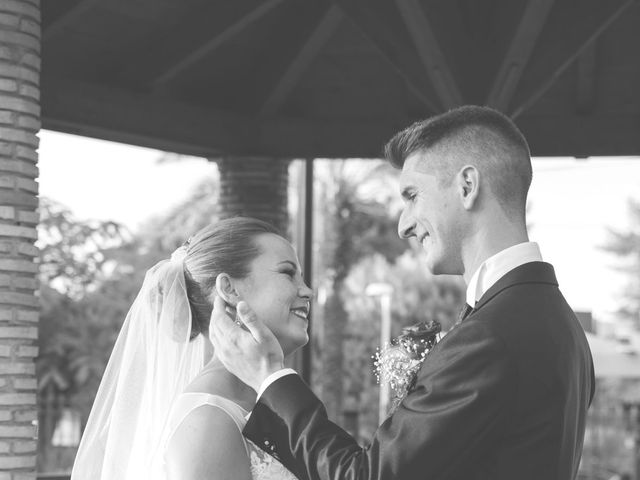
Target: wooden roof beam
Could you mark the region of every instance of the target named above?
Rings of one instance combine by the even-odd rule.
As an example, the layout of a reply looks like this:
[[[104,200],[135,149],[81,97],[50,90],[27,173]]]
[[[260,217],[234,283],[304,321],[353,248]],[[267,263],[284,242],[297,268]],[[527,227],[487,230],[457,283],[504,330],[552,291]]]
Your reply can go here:
[[[592,113],[595,107],[596,101],[596,83],[597,69],[596,46],[591,44],[577,57],[577,66],[576,95],[575,99],[576,105],[576,113],[583,115],[588,115]]]
[[[82,16],[85,12],[95,5],[98,4],[99,0],[79,0],[69,9],[60,15],[54,20],[43,28],[41,35],[43,43],[50,42],[61,33],[78,18]]]
[[[438,105],[436,93],[429,83],[429,79],[421,68],[417,68],[416,59],[413,53],[411,38],[407,37],[403,22],[393,4],[387,0],[330,0],[339,6],[345,14],[353,23],[374,45],[384,58],[405,81],[408,89],[420,100],[427,110],[425,114],[442,112],[442,107]]]
[[[506,111],[527,63],[554,4],[555,0],[529,0],[524,13],[518,25],[508,50],[499,68],[485,104],[501,111]]]
[[[420,60],[433,86],[444,109],[454,108],[463,104],[463,97],[458,87],[454,76],[447,64],[446,59],[439,45],[434,32],[425,14],[417,0],[395,0],[398,8],[415,46]]]
[[[258,155],[282,158],[309,158],[377,157],[381,155],[384,142],[394,134],[398,127],[391,122],[337,121],[310,121],[305,119],[276,117],[258,118],[254,115],[245,116],[184,103],[155,95],[129,91],[60,78],[42,76],[42,128],[166,151],[209,158],[224,155]]]
[[[282,74],[265,99],[259,112],[263,116],[272,116],[279,110],[297,84],[301,76],[331,37],[343,18],[343,14],[339,7],[332,5],[321,18],[316,26],[285,68]]]
[[[66,78],[51,78],[44,75],[41,82],[43,128],[208,158],[223,155],[259,155],[286,158],[322,157],[326,158],[379,157],[384,143],[401,127],[390,122],[362,121],[312,121],[296,118],[242,116],[178,102],[152,95],[132,92],[72,81]],[[516,121],[529,141],[533,155],[540,156],[640,155],[637,114],[583,115],[568,113],[554,115],[525,115]]]
[[[552,11],[526,67],[522,74],[508,113],[515,118],[523,113],[541,97],[578,56],[614,22],[623,11],[636,2],[632,0],[582,0],[578,2],[559,2]]]
[[[188,51],[183,53],[175,63],[169,65],[153,79],[152,84],[153,88],[158,88],[169,83],[178,76],[185,70],[199,61],[206,56],[210,54],[232,38],[236,36],[253,23],[258,20],[280,4],[284,0],[263,0],[259,6],[250,10],[238,18],[224,29],[218,32],[212,37],[205,42]]]
[[[640,139],[637,115],[632,113],[621,113],[603,114],[583,116],[570,112],[565,114],[546,114],[538,115],[528,114],[517,118],[516,123],[522,131],[527,139],[533,156],[570,156],[578,158],[586,158],[592,156],[635,156],[640,155]]]

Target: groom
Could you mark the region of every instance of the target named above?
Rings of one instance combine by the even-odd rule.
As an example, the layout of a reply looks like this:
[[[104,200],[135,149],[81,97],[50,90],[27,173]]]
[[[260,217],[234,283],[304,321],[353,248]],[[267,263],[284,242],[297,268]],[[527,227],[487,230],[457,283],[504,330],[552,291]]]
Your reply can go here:
[[[294,371],[283,369],[282,353],[275,338],[243,301],[238,312],[250,331],[239,328],[224,314],[224,307],[216,303],[212,320],[215,349],[227,368],[258,392],[258,401],[245,428],[244,435],[277,457],[300,479],[347,480],[570,480],[576,477],[583,444],[586,414],[594,392],[593,363],[584,333],[558,287],[553,267],[543,261],[537,244],[528,241],[525,216],[526,199],[532,173],[527,141],[510,119],[487,107],[465,106],[412,125],[392,138],[386,146],[386,156],[401,171],[400,188],[405,204],[398,225],[400,237],[417,239],[425,250],[427,266],[433,274],[462,274],[467,286],[465,316],[430,352],[418,373],[415,384],[394,414],[384,421],[367,447],[360,447],[353,438],[327,418],[323,405]]]

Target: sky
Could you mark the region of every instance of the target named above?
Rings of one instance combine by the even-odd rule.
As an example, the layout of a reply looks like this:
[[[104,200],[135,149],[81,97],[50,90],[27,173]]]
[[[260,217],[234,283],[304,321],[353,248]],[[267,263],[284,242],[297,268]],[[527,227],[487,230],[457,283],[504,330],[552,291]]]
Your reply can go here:
[[[610,319],[617,306],[617,299],[625,283],[624,277],[615,271],[616,258],[599,249],[607,240],[607,228],[623,230],[629,227],[627,204],[629,198],[640,199],[640,158],[615,157],[582,159],[558,158],[533,159],[534,176],[529,196],[530,239],[539,242],[544,259],[553,264],[563,293],[574,309],[590,311],[601,320]],[[161,213],[188,196],[190,189],[204,177],[216,175],[216,166],[201,158],[184,157],[178,162],[157,163],[163,154],[159,151],[48,131],[40,131],[40,194],[65,204],[80,219],[93,218],[118,221],[134,230],[149,217]]]
[[[604,321],[616,310],[619,296],[625,285],[625,277],[614,269],[620,264],[618,259],[600,248],[608,241],[607,229],[627,231],[630,227],[628,203],[629,198],[640,200],[640,158],[592,158],[585,160],[544,158],[533,161],[534,174],[530,195],[530,238],[540,244],[544,259],[554,265],[561,289],[574,309],[592,311]]]
[[[205,177],[216,175],[217,167],[203,158],[191,157],[181,157],[180,161],[157,164],[164,153],[160,151],[43,130],[38,134],[41,140],[39,149],[40,195],[51,198],[69,207],[78,219],[92,218],[117,221],[134,230],[149,217],[161,213],[187,197],[192,187]]]

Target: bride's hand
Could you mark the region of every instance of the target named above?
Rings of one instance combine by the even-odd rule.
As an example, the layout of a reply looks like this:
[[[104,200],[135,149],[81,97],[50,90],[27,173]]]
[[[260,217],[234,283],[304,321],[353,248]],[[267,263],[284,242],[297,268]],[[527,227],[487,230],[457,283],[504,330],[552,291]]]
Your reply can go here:
[[[283,368],[283,354],[282,349],[275,336],[257,317],[245,301],[238,302],[237,311],[238,317],[247,329],[245,330],[226,314],[224,301],[220,296],[216,296],[210,324],[210,337],[214,347],[216,355],[228,370],[257,392],[265,379],[270,375]]]

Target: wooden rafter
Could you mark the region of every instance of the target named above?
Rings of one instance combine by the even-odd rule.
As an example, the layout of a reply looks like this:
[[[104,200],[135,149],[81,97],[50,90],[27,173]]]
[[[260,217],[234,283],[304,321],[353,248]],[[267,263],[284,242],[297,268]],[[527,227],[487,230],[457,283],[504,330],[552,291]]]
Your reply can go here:
[[[396,3],[418,53],[419,58],[434,88],[443,107],[447,109],[459,106],[463,103],[463,98],[454,76],[448,66],[444,55],[439,45],[433,30],[425,14],[417,0],[396,0]]]
[[[562,114],[534,115],[528,114],[520,117],[515,121],[527,138],[533,156],[569,156],[579,158],[585,158],[591,156],[623,156],[640,154],[640,135],[638,135],[638,123],[636,114],[613,113],[584,116],[571,113]]]
[[[596,100],[596,78],[597,72],[596,45],[591,44],[578,56],[577,61],[576,98],[576,112],[582,115],[587,115],[593,112]]]
[[[583,0],[579,2],[561,2],[553,10],[545,26],[534,51],[522,75],[509,109],[510,115],[515,118],[527,110],[555,81],[584,50],[615,21],[622,12],[635,2],[635,0]]]
[[[438,105],[436,92],[431,86],[423,69],[416,65],[416,59],[412,52],[413,48],[411,38],[407,37],[403,22],[396,9],[392,8],[393,4],[387,0],[330,0],[342,9],[345,14],[373,44],[399,75],[403,77],[409,90],[420,100],[430,113],[442,112],[442,107]]]
[[[246,116],[184,103],[153,94],[134,92],[60,78],[42,77],[42,114],[43,128],[167,151],[210,158],[221,155],[260,155],[284,158],[317,157],[335,158],[344,156],[379,157],[383,143],[394,134],[397,127],[389,122],[337,121],[312,121],[296,118]]]
[[[42,42],[50,42],[74,22],[93,6],[97,4],[100,0],[78,0],[74,6],[59,16],[53,21],[44,27],[42,31]]]
[[[339,121],[312,121],[296,118],[243,116],[173,101],[167,98],[76,82],[63,78],[51,78],[44,75],[42,79],[42,112],[43,128],[181,153],[206,157],[221,155],[259,155],[286,158],[323,157],[329,158],[358,157],[377,157],[380,153],[381,145],[397,131],[398,126],[389,122]],[[516,121],[530,142],[533,154],[539,156],[640,155],[640,137],[635,113],[583,116],[567,113],[554,115],[526,115]]]
[[[316,56],[333,34],[343,18],[343,14],[339,7],[332,5],[325,13],[305,41],[294,55],[290,62],[286,65],[282,74],[267,96],[263,103],[259,113],[264,116],[274,115],[282,105],[299,80],[301,76]]]
[[[265,15],[281,3],[284,0],[263,0],[261,4],[238,18],[224,29],[218,32],[212,37],[207,39],[204,43],[197,45],[189,51],[183,53],[179,59],[160,72],[152,82],[153,87],[157,88],[170,82],[177,77],[185,70],[196,63],[209,54],[240,33],[253,23]]]
[[[506,111],[527,63],[554,4],[555,0],[529,0],[523,15],[516,30],[508,50],[500,66],[488,96],[486,104],[502,111]]]

